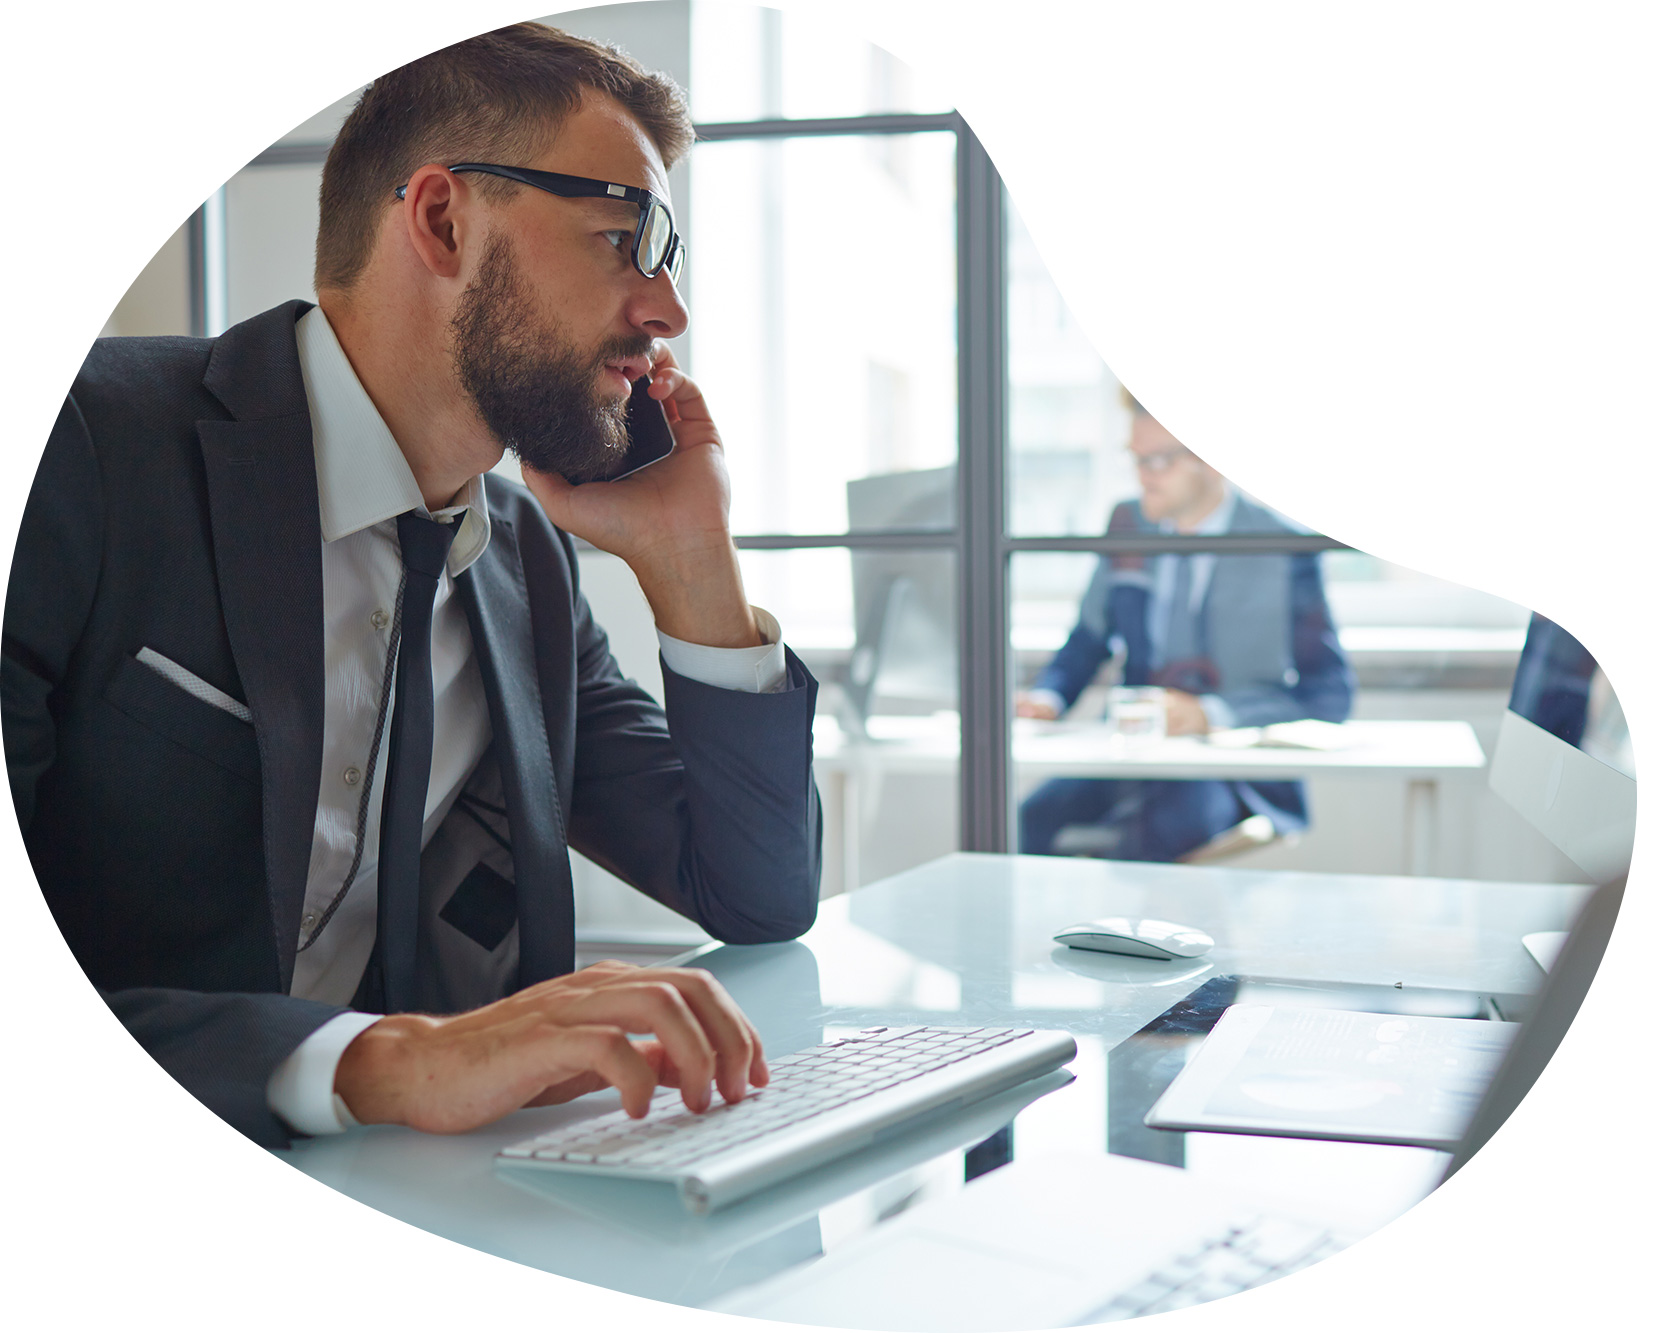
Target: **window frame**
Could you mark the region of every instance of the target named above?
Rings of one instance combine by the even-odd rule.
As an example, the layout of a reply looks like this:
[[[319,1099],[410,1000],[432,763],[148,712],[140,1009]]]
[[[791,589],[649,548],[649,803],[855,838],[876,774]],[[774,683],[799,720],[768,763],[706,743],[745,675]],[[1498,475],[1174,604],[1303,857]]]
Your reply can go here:
[[[1128,537],[1019,536],[1009,532],[1009,353],[1006,199],[1004,185],[986,150],[958,112],[888,113],[813,119],[778,118],[696,124],[697,143],[950,132],[956,143],[957,442],[957,524],[953,530],[734,535],[738,549],[942,550],[954,553],[958,596],[960,749],[958,770],[959,842],[962,851],[999,853],[1012,850],[1015,810],[1011,731],[1014,664],[1010,630],[1010,578],[1013,555],[1025,552],[1089,552],[1097,554],[1226,553],[1301,553],[1351,549],[1342,543],[1314,533],[1197,536],[1147,534]],[[224,192],[221,188],[190,220],[191,331],[199,337],[222,333],[228,312]],[[331,145],[326,142],[287,142],[272,146],[247,163],[248,168],[322,164]]]

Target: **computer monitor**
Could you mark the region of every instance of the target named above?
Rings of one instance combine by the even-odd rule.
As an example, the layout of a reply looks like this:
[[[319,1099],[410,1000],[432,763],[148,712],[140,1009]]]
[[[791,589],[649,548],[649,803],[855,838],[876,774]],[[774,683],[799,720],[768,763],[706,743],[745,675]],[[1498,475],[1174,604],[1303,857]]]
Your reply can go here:
[[[914,550],[853,550],[851,560],[856,637],[844,684],[851,726],[861,729],[881,698],[913,710],[952,708],[958,699],[956,578],[952,551],[920,548]],[[847,482],[848,531],[952,531],[956,520],[956,470],[952,466],[876,475]]]
[[[1533,1012],[1526,1019],[1479,1104],[1445,1172],[1445,1179],[1468,1161],[1504,1123],[1531,1088],[1575,1018],[1605,952],[1625,889],[1625,877],[1598,887],[1578,915],[1547,978]]]
[[[1500,731],[1489,776],[1490,786],[1593,880],[1604,881],[1625,873],[1630,863],[1634,832],[1636,783],[1631,748],[1621,709],[1601,669],[1582,644],[1549,619],[1533,615]]]

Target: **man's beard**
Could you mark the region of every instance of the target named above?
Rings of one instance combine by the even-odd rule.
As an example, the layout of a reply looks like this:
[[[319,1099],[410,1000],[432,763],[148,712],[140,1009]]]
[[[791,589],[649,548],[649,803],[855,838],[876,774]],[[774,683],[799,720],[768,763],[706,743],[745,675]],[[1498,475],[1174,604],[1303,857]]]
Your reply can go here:
[[[538,317],[519,274],[507,239],[497,233],[489,241],[475,279],[460,299],[452,323],[454,370],[482,419],[499,444],[535,471],[556,473],[573,483],[600,479],[617,468],[627,448],[627,399],[614,399],[601,391],[605,363],[648,354],[652,340],[646,335],[612,338],[584,356],[561,327]]]

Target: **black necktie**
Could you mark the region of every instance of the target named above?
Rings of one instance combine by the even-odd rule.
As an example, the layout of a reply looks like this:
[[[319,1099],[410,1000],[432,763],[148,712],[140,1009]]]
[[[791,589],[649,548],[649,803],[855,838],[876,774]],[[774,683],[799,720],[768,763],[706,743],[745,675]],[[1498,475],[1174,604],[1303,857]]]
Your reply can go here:
[[[457,523],[441,524],[412,511],[398,517],[398,533],[404,570],[400,609],[401,632],[396,670],[395,707],[391,721],[379,840],[377,930],[386,1012],[402,1012],[413,1006],[418,928],[421,837],[432,758],[434,708],[431,663],[431,627],[434,599]]]

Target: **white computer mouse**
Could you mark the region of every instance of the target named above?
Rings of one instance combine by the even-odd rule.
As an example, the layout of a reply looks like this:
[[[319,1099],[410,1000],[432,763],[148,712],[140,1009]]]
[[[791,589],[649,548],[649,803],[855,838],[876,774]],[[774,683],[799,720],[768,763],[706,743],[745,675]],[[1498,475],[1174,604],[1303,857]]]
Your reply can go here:
[[[1212,937],[1198,929],[1160,920],[1143,918],[1111,917],[1070,925],[1053,936],[1057,943],[1080,949],[1163,960],[1193,958],[1207,953],[1215,945]]]

